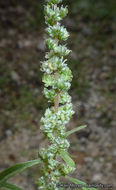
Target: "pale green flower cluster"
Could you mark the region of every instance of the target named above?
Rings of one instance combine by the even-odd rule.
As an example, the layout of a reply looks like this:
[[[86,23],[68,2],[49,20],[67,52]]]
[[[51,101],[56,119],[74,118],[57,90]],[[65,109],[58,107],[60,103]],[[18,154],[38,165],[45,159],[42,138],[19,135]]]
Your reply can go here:
[[[57,76],[59,76],[56,81],[56,76],[53,74],[49,75],[51,74],[46,74],[46,72],[43,76],[43,77],[42,81],[45,83],[45,87],[52,87],[52,89],[57,89],[55,90],[60,91],[65,90],[63,91],[68,90],[69,90],[70,87],[70,85],[71,87],[70,82],[72,78],[71,70],[67,67],[65,67],[64,70],[58,72],[59,75]]]
[[[65,147],[68,148],[69,146],[68,142],[65,138],[64,140],[65,136],[65,126],[70,120],[72,116],[72,115],[74,112],[72,109],[72,105],[73,104],[70,103],[66,104],[62,106],[60,106],[58,112],[55,112],[54,107],[50,108],[50,109],[48,108],[45,113],[45,117],[42,117],[41,120],[42,125],[41,128],[44,132],[45,134],[53,144],[56,144],[60,146],[58,147],[65,148]],[[59,137],[56,137],[54,133],[57,132],[57,136]]]
[[[39,152],[39,156],[43,163],[43,167],[42,169],[43,175],[38,181],[38,185],[40,190],[58,190],[57,185],[61,176],[64,176],[74,171],[75,168],[63,163],[64,162],[59,161],[60,156],[59,152],[60,150],[67,151],[70,145],[66,137],[66,125],[70,120],[74,112],[72,108],[71,97],[67,92],[70,88],[71,84],[70,83],[72,79],[72,73],[66,63],[67,60],[63,58],[68,55],[71,51],[64,45],[58,43],[61,41],[65,41],[69,38],[69,34],[65,27],[61,26],[60,21],[67,15],[68,11],[67,7],[60,6],[56,5],[63,1],[61,0],[47,0],[47,4],[44,8],[45,17],[45,21],[48,26],[46,32],[49,37],[46,41],[46,45],[49,50],[45,56],[46,60],[42,62],[41,67],[41,71],[44,72],[42,80],[45,86],[43,92],[45,96],[48,100],[48,102],[54,103],[56,96],[58,103],[58,110],[55,109],[55,105],[50,108],[46,109],[44,116],[41,119],[41,129],[49,141],[49,146],[46,148],[42,148]]]
[[[53,102],[56,95],[57,95],[55,90],[54,89],[50,89],[50,90],[46,88],[44,88],[44,94],[45,96],[48,100],[48,102]],[[71,101],[71,97],[66,91],[62,91],[61,93],[60,91],[59,99],[59,103],[63,104],[66,103],[70,103]]]
[[[68,11],[69,10],[65,7],[64,9],[62,5],[60,9],[58,8],[60,7],[56,7],[55,10],[50,7],[52,6],[48,5],[46,6],[45,7],[45,15],[46,23],[51,25],[55,24],[53,23],[56,22],[60,21],[67,15]]]

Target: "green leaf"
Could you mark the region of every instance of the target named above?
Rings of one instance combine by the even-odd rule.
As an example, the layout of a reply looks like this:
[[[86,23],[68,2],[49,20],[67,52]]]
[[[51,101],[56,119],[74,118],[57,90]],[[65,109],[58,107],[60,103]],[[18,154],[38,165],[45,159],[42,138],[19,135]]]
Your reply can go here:
[[[66,131],[66,136],[68,136],[73,133],[78,131],[87,127],[87,125],[83,125],[83,126],[78,127],[71,130],[67,132]]]
[[[99,190],[95,188],[87,188],[86,185],[88,185],[84,182],[74,178],[67,176],[66,177],[66,178],[75,184],[80,185],[82,185],[82,190]]]
[[[84,187],[81,189],[86,190],[99,190],[95,188],[90,188]]]
[[[41,162],[38,158],[37,160],[34,160],[30,161],[17,164],[6,169],[1,172],[0,173],[0,183],[7,180],[18,173],[19,173],[28,168],[40,163]]]
[[[11,190],[23,190],[23,189],[14,185],[9,183],[4,182],[0,184],[0,187],[4,187]]]
[[[95,188],[91,188],[83,187],[82,190],[99,190]]]
[[[71,167],[75,167],[75,163],[68,154],[68,153],[62,150],[59,150],[59,152],[62,158],[67,164],[68,165]]]
[[[76,184],[79,184],[83,186],[86,186],[86,183],[74,178],[67,176],[65,177],[70,180],[72,182]]]

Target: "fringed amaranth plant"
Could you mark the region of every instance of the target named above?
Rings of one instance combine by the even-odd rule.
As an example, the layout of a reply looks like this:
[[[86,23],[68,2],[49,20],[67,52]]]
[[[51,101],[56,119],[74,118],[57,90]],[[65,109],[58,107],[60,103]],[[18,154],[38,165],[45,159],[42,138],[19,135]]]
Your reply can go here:
[[[56,190],[58,189],[56,185],[59,181],[59,178],[68,174],[74,171],[75,168],[74,163],[72,160],[70,165],[65,164],[60,161],[58,161],[59,155],[68,157],[67,150],[69,147],[69,143],[66,137],[66,128],[65,126],[69,121],[74,113],[72,109],[71,97],[67,92],[71,85],[70,83],[72,79],[72,73],[66,63],[66,59],[63,57],[66,56],[71,52],[66,46],[67,45],[60,44],[60,41],[66,41],[69,36],[69,34],[65,28],[61,26],[60,21],[67,15],[68,11],[67,7],[63,7],[59,8],[57,4],[63,1],[61,0],[49,0],[47,4],[44,9],[45,15],[45,21],[48,26],[46,31],[49,37],[46,41],[47,46],[50,51],[45,56],[46,60],[42,64],[41,69],[44,73],[42,81],[43,81],[45,85],[44,92],[45,97],[47,98],[49,102],[54,103],[54,106],[46,110],[44,117],[41,118],[41,128],[46,136],[50,142],[49,148],[44,148],[39,151],[39,156],[44,163],[43,168],[43,172],[42,170],[43,175],[38,181],[39,189],[48,190]]]
[[[41,69],[44,72],[42,80],[45,84],[44,91],[43,91],[46,98],[54,105],[47,109],[46,109],[44,117],[41,118],[41,128],[48,139],[50,143],[47,148],[42,148],[39,152],[39,157],[44,164],[42,170],[43,175],[38,181],[39,189],[46,190],[56,190],[58,189],[57,185],[61,176],[65,176],[70,173],[72,173],[75,169],[75,163],[70,157],[68,153],[68,149],[70,145],[67,139],[66,125],[70,120],[74,112],[72,108],[71,97],[67,91],[70,89],[72,77],[72,73],[66,63],[67,60],[64,57],[68,55],[71,51],[62,42],[67,40],[69,36],[68,31],[59,22],[67,15],[68,11],[67,7],[62,7],[64,6],[59,7],[58,4],[62,2],[62,0],[47,0],[47,4],[44,8],[45,17],[45,21],[48,26],[46,29],[46,31],[49,37],[46,40],[46,45],[49,50],[45,55],[46,60],[42,62]],[[60,157],[67,163],[64,163],[58,158]]]
[[[44,73],[42,79],[45,84],[44,90],[44,94],[48,101],[52,103],[52,106],[45,111],[44,117],[41,118],[41,128],[43,132],[48,139],[49,140],[49,144],[47,148],[43,148],[39,151],[38,155],[39,159],[18,164],[7,169],[1,172],[0,173],[0,187],[4,187],[8,189],[15,190],[21,190],[23,189],[7,182],[9,178],[19,173],[28,168],[38,164],[42,162],[42,177],[39,178],[37,182],[39,190],[64,190],[64,187],[60,188],[60,177],[65,177],[76,185],[79,185],[80,189],[85,190],[97,190],[94,188],[88,188],[85,183],[79,180],[69,177],[68,174],[72,173],[75,169],[75,163],[71,158],[68,153],[68,149],[70,145],[67,139],[66,139],[68,135],[72,134],[74,132],[86,127],[87,126],[81,126],[72,130],[67,132],[66,127],[71,118],[74,113],[72,108],[71,97],[68,93],[71,85],[70,83],[72,79],[72,73],[66,63],[67,60],[64,57],[68,55],[71,51],[62,42],[68,40],[69,34],[65,28],[59,22],[67,15],[68,11],[67,7],[59,6],[57,5],[63,1],[61,0],[47,0],[47,5],[45,5],[45,21],[48,26],[46,30],[49,37],[46,41],[46,44],[49,50],[49,52],[45,55],[46,60],[42,62],[41,69]],[[75,187],[73,185],[73,189],[79,189]]]

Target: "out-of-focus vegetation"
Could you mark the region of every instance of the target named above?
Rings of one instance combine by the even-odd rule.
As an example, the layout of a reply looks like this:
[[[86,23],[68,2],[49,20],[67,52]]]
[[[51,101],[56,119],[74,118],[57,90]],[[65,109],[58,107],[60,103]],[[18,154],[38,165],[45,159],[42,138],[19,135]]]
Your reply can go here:
[[[81,16],[82,17],[86,19],[87,22],[87,19],[97,20],[100,19],[116,19],[116,4],[115,0],[109,0],[111,1],[107,0],[80,0],[76,1],[74,0],[70,1],[67,0],[65,1],[69,2],[71,6],[70,7],[70,13],[74,15],[75,14],[80,14]]]

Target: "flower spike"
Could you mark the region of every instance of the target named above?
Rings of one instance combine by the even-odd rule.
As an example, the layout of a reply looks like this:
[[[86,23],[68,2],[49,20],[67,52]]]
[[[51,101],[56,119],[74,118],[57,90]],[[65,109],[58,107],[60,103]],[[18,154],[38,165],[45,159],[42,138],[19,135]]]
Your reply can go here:
[[[75,166],[70,164],[71,159],[68,154],[68,149],[70,144],[66,138],[67,133],[66,132],[66,125],[70,120],[74,112],[72,108],[71,97],[68,93],[69,88],[70,89],[72,78],[72,73],[66,63],[67,60],[63,58],[68,55],[71,51],[64,45],[59,42],[65,41],[69,38],[69,34],[64,26],[61,26],[60,21],[67,15],[68,11],[67,7],[57,5],[63,1],[61,0],[47,0],[47,5],[45,5],[44,10],[45,18],[45,22],[48,26],[46,29],[46,33],[50,36],[46,40],[46,45],[49,51],[45,56],[46,60],[42,62],[41,66],[41,70],[44,74],[42,80],[45,86],[43,91],[44,95],[48,100],[48,101],[55,105],[47,109],[46,110],[44,115],[41,119],[41,129],[45,135],[48,139],[50,144],[47,148],[42,148],[39,152],[39,156],[43,164],[42,172],[43,176],[38,180],[38,188],[44,190],[58,190],[57,185],[59,181],[61,176],[65,176],[70,173],[71,173],[75,170]],[[66,163],[63,162],[63,158],[62,151],[65,156]],[[61,157],[62,161],[59,160],[59,157]]]

